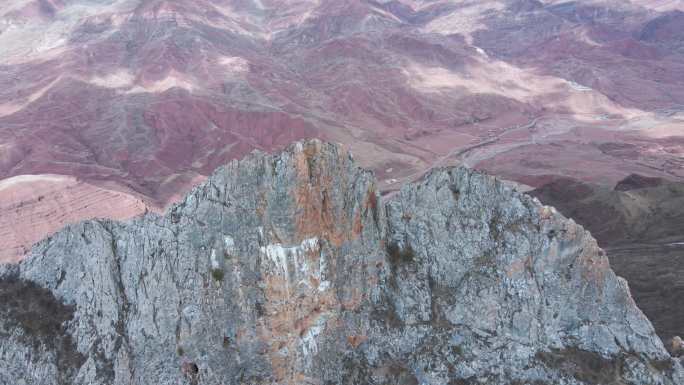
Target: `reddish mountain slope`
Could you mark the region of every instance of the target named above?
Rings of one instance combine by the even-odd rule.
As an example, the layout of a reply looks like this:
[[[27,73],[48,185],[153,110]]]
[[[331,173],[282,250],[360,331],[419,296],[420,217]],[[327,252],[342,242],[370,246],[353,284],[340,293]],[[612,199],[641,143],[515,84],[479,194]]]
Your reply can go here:
[[[539,185],[548,174],[613,184],[632,173],[681,180],[684,150],[684,53],[680,28],[682,1],[551,1],[517,0],[486,1],[258,0],[114,0],[97,5],[81,0],[9,0],[0,11],[0,178],[40,174],[70,175],[90,185],[106,185],[144,197],[154,206],[164,206],[217,166],[255,149],[272,150],[299,138],[318,137],[348,145],[362,165],[375,169],[387,191],[435,166],[461,162],[528,184]],[[52,215],[65,216],[67,223],[110,212],[85,213],[64,208],[45,216],[44,222],[53,224]],[[0,239],[0,249],[6,245],[13,235]],[[55,229],[47,225],[41,236]]]

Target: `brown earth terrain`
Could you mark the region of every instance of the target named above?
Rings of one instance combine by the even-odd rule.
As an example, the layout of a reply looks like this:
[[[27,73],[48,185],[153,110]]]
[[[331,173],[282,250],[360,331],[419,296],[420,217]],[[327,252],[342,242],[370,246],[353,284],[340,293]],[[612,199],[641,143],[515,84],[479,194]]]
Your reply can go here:
[[[588,229],[597,239],[602,247],[607,248],[636,243],[649,244],[666,244],[684,241],[684,183],[643,177],[636,175],[630,175],[613,188],[565,178],[559,178],[529,193],[546,204],[554,206],[565,215],[574,219]]]
[[[216,168],[255,149],[271,151],[299,138],[316,137],[346,145],[362,166],[375,170],[386,192],[436,166],[462,163],[536,188],[560,176],[611,187],[632,173],[681,182],[684,178],[684,18],[683,1],[649,0],[591,0],[570,2],[523,0],[402,0],[384,1],[362,0],[116,0],[95,4],[82,0],[8,0],[0,10],[0,179],[37,175],[61,175],[86,189],[57,189],[66,203],[104,194],[103,204],[81,210],[55,199],[36,200],[43,187],[26,182],[25,191],[38,191],[8,198],[0,190],[0,202],[15,211],[4,220],[0,260],[17,260],[33,242],[64,225],[95,216],[128,216],[148,208],[164,207]]]

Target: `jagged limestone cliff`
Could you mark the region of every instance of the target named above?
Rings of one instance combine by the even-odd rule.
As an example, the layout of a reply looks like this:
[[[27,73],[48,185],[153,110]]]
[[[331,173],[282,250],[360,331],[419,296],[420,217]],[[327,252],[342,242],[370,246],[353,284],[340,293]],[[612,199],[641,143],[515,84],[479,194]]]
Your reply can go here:
[[[633,302],[625,281],[615,276],[593,238],[578,225],[490,177],[462,168],[436,170],[382,203],[372,174],[355,166],[351,157],[337,146],[314,141],[296,143],[277,156],[257,153],[223,167],[163,216],[149,214],[129,222],[91,221],[68,227],[38,244],[22,264],[0,268],[0,384],[604,384],[682,384],[681,363],[669,356],[649,323]]]

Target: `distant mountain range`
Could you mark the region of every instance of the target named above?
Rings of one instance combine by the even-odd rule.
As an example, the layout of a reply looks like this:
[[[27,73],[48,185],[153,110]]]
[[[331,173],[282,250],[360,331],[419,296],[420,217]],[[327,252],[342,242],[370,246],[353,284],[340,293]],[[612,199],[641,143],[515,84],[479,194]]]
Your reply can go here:
[[[0,10],[0,178],[8,179],[0,183],[0,260],[17,260],[34,241],[68,223],[97,216],[122,218],[166,207],[217,167],[256,149],[272,151],[296,139],[316,137],[343,144],[353,151],[360,164],[375,171],[382,191],[391,191],[436,165],[465,164],[535,188],[559,177],[611,186],[631,173],[681,182],[684,151],[684,8],[681,1],[545,1],[523,0],[480,1],[242,0],[101,0],[6,0]]]

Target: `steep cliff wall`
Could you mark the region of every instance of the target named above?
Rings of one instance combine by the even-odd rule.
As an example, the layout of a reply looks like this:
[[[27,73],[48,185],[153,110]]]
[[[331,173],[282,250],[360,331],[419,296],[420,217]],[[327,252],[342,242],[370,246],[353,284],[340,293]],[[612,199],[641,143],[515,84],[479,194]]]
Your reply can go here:
[[[337,146],[313,140],[294,144],[278,155],[256,153],[221,168],[163,216],[149,214],[128,222],[90,221],[68,227],[38,244],[21,264],[0,267],[0,297],[6,305],[0,311],[0,383],[58,384],[681,384],[684,380],[681,364],[667,353],[648,320],[634,304],[625,281],[616,276],[590,233],[553,210],[485,175],[461,168],[438,169],[381,203],[372,174],[355,166],[351,156]]]

